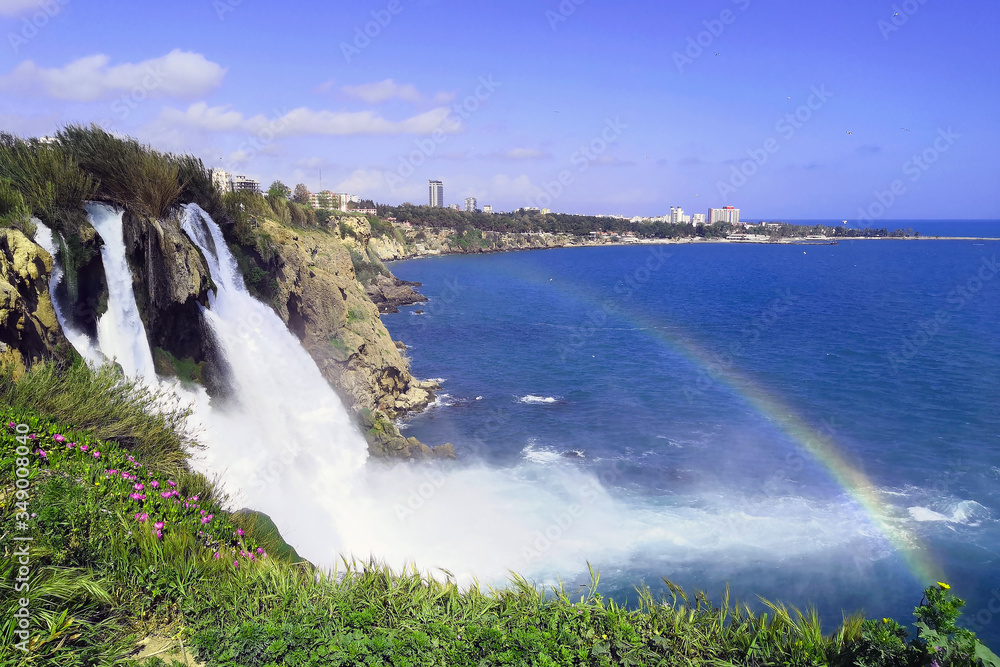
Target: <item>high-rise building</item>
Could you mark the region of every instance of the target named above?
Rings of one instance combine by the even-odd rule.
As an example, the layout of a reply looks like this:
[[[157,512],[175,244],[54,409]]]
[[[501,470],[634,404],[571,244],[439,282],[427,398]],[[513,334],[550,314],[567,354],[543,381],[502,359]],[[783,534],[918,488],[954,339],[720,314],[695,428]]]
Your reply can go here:
[[[211,170],[211,176],[213,184],[218,191],[224,193],[233,191],[233,184],[231,174],[220,168],[215,168]]]
[[[319,193],[310,193],[310,201],[312,208],[318,210],[322,208],[331,211],[339,210],[340,206],[338,198],[331,190],[325,190]]]
[[[691,222],[695,225],[705,225],[705,214],[693,214],[691,217]]]
[[[443,198],[443,182],[438,180],[429,180],[429,205],[432,207],[444,207]]]
[[[451,204],[447,207],[451,210],[460,211],[461,209],[459,205],[457,204]]]
[[[717,222],[726,222],[734,224],[739,223],[740,210],[730,206],[722,208],[712,208],[708,209],[707,224],[711,225]]]
[[[232,175],[232,187],[233,191],[248,191],[260,193],[260,186],[259,182],[243,175]]]
[[[468,212],[477,212],[477,199],[474,197],[467,197],[465,200],[465,210]]]
[[[489,214],[493,214],[494,212],[492,205],[484,205],[482,211],[483,212]]]

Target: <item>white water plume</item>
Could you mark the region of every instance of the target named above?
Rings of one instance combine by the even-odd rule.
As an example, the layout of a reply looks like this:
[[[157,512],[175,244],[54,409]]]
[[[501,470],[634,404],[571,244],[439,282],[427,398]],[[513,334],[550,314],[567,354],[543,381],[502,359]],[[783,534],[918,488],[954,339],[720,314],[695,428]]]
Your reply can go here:
[[[334,566],[342,556],[377,559],[397,568],[413,562],[425,572],[444,567],[462,581],[503,582],[511,570],[549,581],[585,572],[587,562],[621,567],[632,559],[656,559],[671,565],[717,560],[721,557],[779,559],[833,548],[842,549],[867,536],[870,525],[848,502],[817,503],[801,499],[744,500],[727,494],[693,499],[618,499],[608,493],[607,484],[622,486],[622,473],[611,471],[603,481],[573,464],[540,466],[528,460],[507,468],[451,463],[385,466],[367,462],[367,446],[341,402],[304,349],[275,313],[248,293],[218,226],[196,204],[185,207],[181,226],[206,257],[217,289],[203,314],[232,373],[232,399],[210,403],[202,390],[192,395],[204,450],[196,453],[195,464],[203,473],[220,475],[223,486],[237,503],[268,514],[299,553],[320,566]],[[124,335],[145,346],[145,339],[123,312],[115,317],[120,330],[100,338],[105,355],[121,347]],[[109,285],[132,285],[127,264],[105,260]],[[91,207],[91,216],[100,220],[106,242],[116,221],[103,207]]]

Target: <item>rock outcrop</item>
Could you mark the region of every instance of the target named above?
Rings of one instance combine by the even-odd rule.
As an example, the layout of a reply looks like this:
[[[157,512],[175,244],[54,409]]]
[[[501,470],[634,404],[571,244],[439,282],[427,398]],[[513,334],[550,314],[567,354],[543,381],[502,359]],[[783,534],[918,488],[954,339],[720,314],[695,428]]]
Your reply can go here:
[[[179,361],[194,365],[197,369],[197,378],[214,396],[224,392],[226,371],[200,312],[200,305],[208,305],[208,291],[214,287],[208,266],[200,251],[181,229],[177,211],[164,220],[156,220],[127,211],[123,218],[123,234],[133,279],[133,289],[159,372],[164,375],[174,373]]]
[[[393,276],[380,275],[364,287],[368,296],[378,308],[380,313],[399,313],[399,306],[410,305],[428,301],[427,297],[412,289],[422,284],[398,279]]]
[[[382,457],[448,456],[448,448],[432,449],[414,439],[402,438],[392,419],[409,411],[421,409],[431,401],[437,384],[417,382],[409,373],[408,366],[380,320],[378,309],[357,280],[350,251],[336,227],[303,229],[290,228],[265,219],[257,230],[269,238],[275,253],[269,273],[274,280],[271,304],[312,357],[323,374],[366,428],[371,454]],[[367,222],[361,219],[355,242],[362,243]]]
[[[27,367],[44,359],[65,359],[71,357],[72,349],[63,335],[50,297],[48,283],[52,268],[52,257],[19,230],[0,228],[0,330],[0,363],[14,365],[16,373],[23,373]]]

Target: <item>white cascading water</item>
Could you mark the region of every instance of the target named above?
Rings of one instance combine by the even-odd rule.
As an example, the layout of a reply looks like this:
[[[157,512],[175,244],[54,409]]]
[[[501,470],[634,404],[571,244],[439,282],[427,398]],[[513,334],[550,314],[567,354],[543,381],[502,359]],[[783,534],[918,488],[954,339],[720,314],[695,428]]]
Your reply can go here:
[[[107,310],[98,321],[98,346],[106,358],[116,360],[128,376],[138,377],[153,385],[156,381],[154,365],[143,322],[140,317],[134,294],[132,275],[127,263],[122,224],[123,212],[105,205],[89,203],[87,210],[91,223],[104,242],[101,250],[108,288],[108,299]]]
[[[57,249],[53,232],[37,218],[33,218],[36,228],[34,240],[52,257],[53,266],[49,281],[49,294],[58,320],[62,327],[64,335],[86,361],[95,365],[100,365],[106,361],[105,357],[92,343],[87,335],[70,324],[63,311],[56,297],[56,290],[64,277],[64,270],[57,260]]]
[[[194,466],[210,476],[218,475],[234,503],[267,513],[302,556],[321,566],[333,566],[343,557],[375,558],[397,568],[413,562],[426,572],[445,567],[461,581],[503,582],[511,570],[552,582],[555,575],[571,577],[585,570],[587,562],[621,567],[638,554],[668,563],[667,572],[693,562],[736,563],[748,553],[767,558],[794,557],[839,545],[844,546],[858,538],[866,523],[837,503],[827,506],[796,498],[753,504],[720,493],[691,502],[646,499],[631,504],[612,498],[597,478],[574,467],[529,462],[507,469],[451,464],[367,466],[367,444],[309,355],[272,310],[249,295],[216,223],[195,204],[184,207],[181,226],[206,257],[218,290],[203,313],[232,373],[233,397],[222,405],[209,399],[202,388],[192,393],[171,380],[161,382],[191,402],[203,449],[194,453]],[[104,256],[109,285],[117,289],[100,342],[104,355],[122,357],[121,350],[146,349],[128,362],[142,376],[149,351],[131,293],[131,274],[114,247]],[[121,216],[106,207],[93,204],[88,210],[107,244],[121,241]]]

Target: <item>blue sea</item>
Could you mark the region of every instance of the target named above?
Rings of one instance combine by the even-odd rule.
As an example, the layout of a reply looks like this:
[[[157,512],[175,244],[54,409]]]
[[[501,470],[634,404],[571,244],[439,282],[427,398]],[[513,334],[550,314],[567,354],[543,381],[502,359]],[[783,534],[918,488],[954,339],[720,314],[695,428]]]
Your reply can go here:
[[[601,571],[601,593],[633,602],[637,584],[664,593],[663,577],[718,598],[728,583],[735,597],[754,603],[758,595],[802,608],[815,604],[829,626],[855,610],[908,623],[930,576],[941,576],[967,604],[964,623],[995,649],[1000,647],[1000,273],[1000,241],[876,241],[856,240],[827,246],[701,244],[559,249],[473,256],[447,256],[392,263],[391,269],[399,278],[421,282],[430,301],[382,318],[393,337],[406,343],[414,375],[444,380],[435,406],[401,424],[407,434],[430,444],[452,442],[460,460],[482,460],[494,468],[557,467],[584,471],[636,513],[657,518],[650,550],[638,544],[625,559],[591,563]],[[1000,236],[1000,224],[975,221],[963,224],[985,230],[984,236]],[[554,527],[562,526],[563,508],[553,508]],[[914,221],[913,227],[933,236],[927,221]]]

